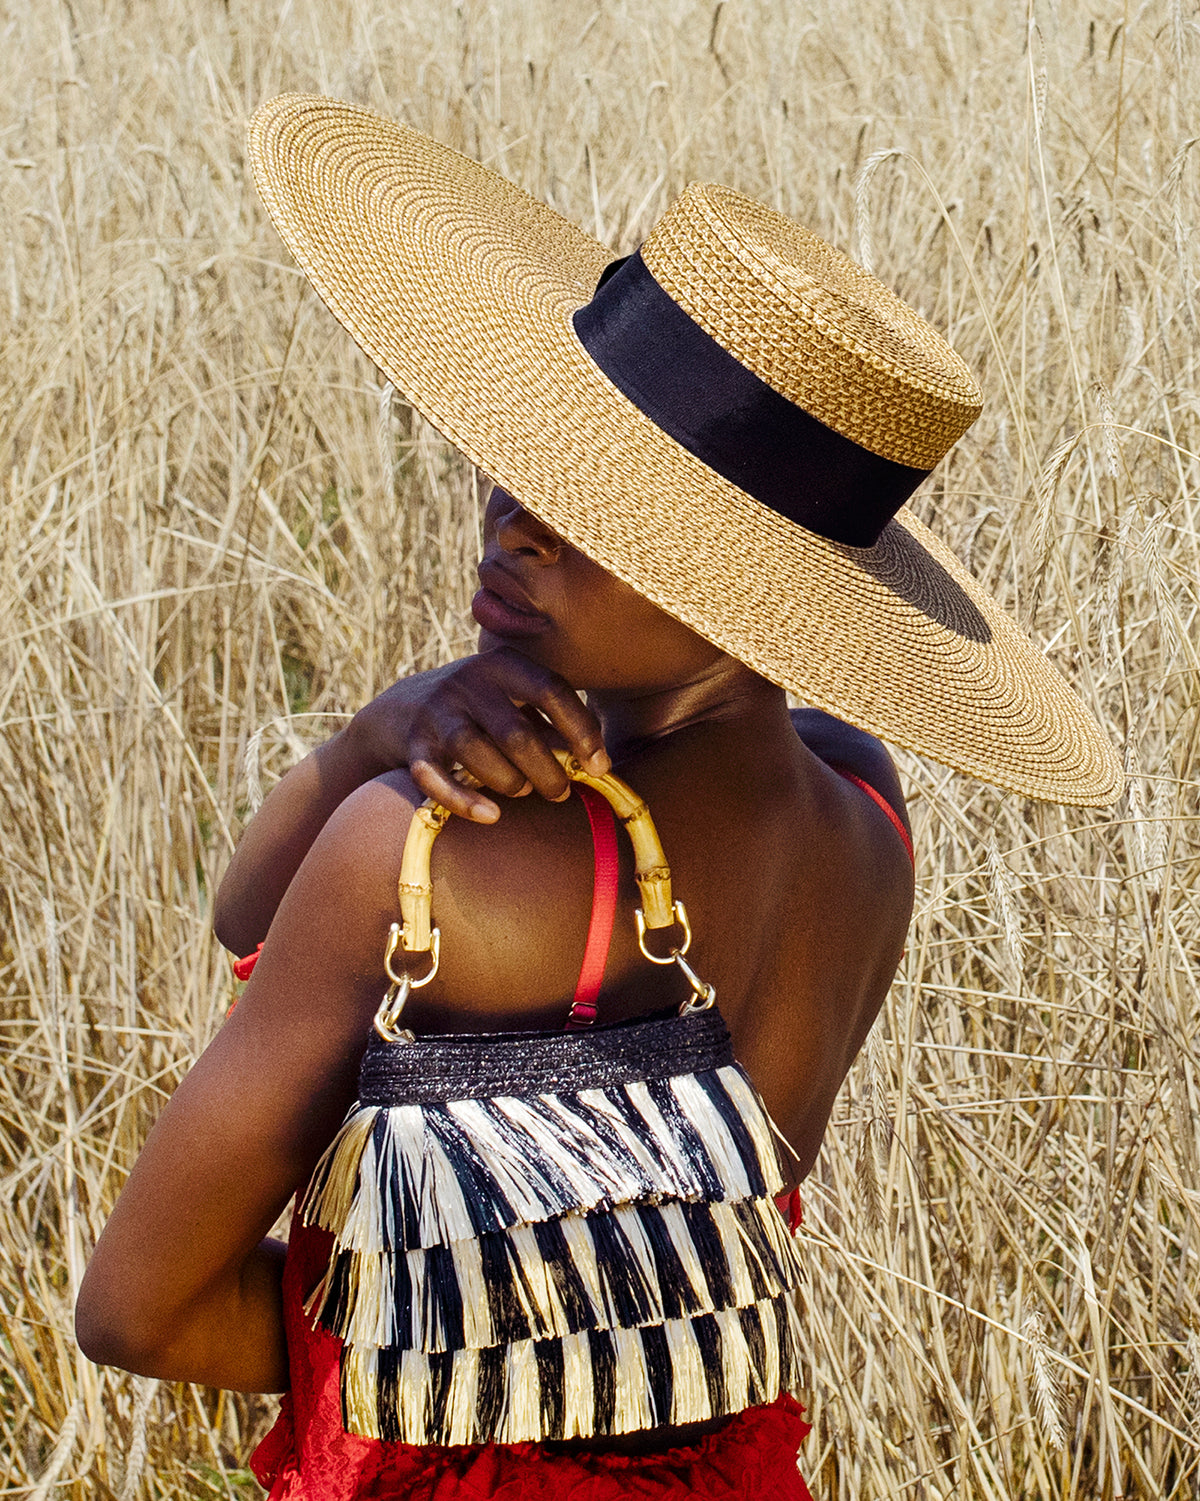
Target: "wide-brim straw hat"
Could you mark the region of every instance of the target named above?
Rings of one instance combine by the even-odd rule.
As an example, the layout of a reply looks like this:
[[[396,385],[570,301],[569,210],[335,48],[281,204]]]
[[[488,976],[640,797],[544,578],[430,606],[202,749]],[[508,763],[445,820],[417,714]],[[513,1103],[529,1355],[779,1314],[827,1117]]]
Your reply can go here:
[[[360,108],[320,97],[282,96],[257,111],[248,133],[255,180],[276,227],[320,297],[395,387],[463,453],[571,544],[713,643],[804,700],[898,744],[1016,793],[1076,805],[1111,804],[1124,785],[1119,761],[1093,717],[1058,672],[903,501],[977,415],[981,395],[966,366],[933,329],[874,278],[809,231],[728,188],[693,184],[669,208],[635,255],[613,267],[614,252],[497,174],[420,133]]]

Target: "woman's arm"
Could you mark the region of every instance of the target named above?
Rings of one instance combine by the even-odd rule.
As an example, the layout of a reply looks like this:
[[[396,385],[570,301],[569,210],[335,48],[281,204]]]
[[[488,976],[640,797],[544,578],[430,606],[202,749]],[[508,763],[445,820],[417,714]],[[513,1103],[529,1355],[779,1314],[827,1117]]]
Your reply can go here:
[[[288,1378],[281,1300],[281,1249],[263,1238],[334,1136],[354,1096],[359,1064],[386,983],[382,961],[390,924],[399,916],[396,887],[409,823],[423,795],[406,772],[394,771],[352,792],[326,822],[285,893],[252,977],[236,1009],[173,1096],[150,1135],[93,1254],[78,1298],[76,1335],[89,1358],[151,1375],[241,1390],[280,1390]],[[419,1031],[489,1030],[514,1016],[528,1026],[562,1025],[588,929],[593,861],[583,808],[527,799],[494,829],[459,821],[439,839],[437,863],[442,960],[436,979],[411,998],[405,1019]]]
[[[454,813],[477,822],[492,823],[500,816],[492,799],[455,781],[452,772],[460,764],[491,791],[510,797],[532,789],[554,801],[568,796],[569,785],[549,746],[561,742],[598,775],[610,768],[597,719],[562,678],[505,647],[399,681],[358,712],[349,726],[293,767],[273,790],[244,833],[219,888],[214,905],[214,929],[220,941],[235,954],[249,954],[264,938],[288,885],[326,822],[348,796],[373,778],[399,767],[407,767],[422,795],[436,797]]]
[[[264,1239],[281,1210],[307,1178],[354,1096],[357,1067],[383,987],[382,955],[389,922],[395,917],[395,884],[405,829],[420,794],[399,772],[352,795],[330,818],[285,894],[257,968],[235,1012],[179,1087],[156,1124],[97,1245],[81,1288],[76,1317],[79,1342],[89,1358],[151,1375],[251,1391],[280,1390],[288,1384],[280,1292],[282,1248]]]

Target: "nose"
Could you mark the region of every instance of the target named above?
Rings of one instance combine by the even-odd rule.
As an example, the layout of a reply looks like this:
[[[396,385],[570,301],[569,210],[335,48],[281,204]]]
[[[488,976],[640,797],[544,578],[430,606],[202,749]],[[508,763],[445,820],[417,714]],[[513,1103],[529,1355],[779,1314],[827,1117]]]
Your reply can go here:
[[[539,563],[553,563],[557,561],[565,544],[562,538],[543,522],[529,512],[511,495],[497,486],[493,489],[488,505],[495,530],[496,541],[502,550],[512,555],[521,555]]]

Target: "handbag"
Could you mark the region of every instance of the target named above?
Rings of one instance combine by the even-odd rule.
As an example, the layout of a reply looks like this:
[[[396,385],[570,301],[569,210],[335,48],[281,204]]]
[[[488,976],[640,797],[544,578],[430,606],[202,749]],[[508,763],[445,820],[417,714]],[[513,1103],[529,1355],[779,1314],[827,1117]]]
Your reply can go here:
[[[401,1026],[405,1001],[437,972],[441,936],[432,922],[431,850],[449,812],[430,801],[414,812],[398,880],[402,922],[391,926],[385,957],[389,984],[361,1065],[356,1102],[314,1172],[301,1210],[305,1222],[333,1233],[329,1266],[305,1305],[314,1322],[341,1338],[342,1425],[353,1435],[417,1445],[468,1445],[600,1437],[720,1418],[772,1400],[798,1383],[799,1328],[794,1302],[801,1262],[773,1196],[782,1188],[775,1127],[753,1085],[738,1064],[713,991],[687,964],[691,933],[647,806],[620,778],[590,776],[573,757],[558,753],[569,776],[605,797],[632,838],[640,903],[635,913],[640,949],[649,962],[676,965],[688,983],[687,999],[663,1014],[579,1030],[417,1036]],[[419,976],[393,968],[397,952],[429,955],[429,968]],[[663,955],[647,939],[674,927],[682,939]]]

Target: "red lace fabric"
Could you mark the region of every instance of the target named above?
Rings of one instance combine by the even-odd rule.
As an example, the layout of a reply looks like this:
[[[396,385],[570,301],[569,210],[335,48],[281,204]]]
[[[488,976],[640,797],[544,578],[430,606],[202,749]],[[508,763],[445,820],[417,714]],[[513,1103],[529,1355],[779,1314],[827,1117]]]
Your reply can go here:
[[[302,1299],[327,1264],[331,1237],[295,1222],[283,1280],[284,1312],[291,1371],[291,1391],[284,1397],[278,1421],[254,1453],[250,1467],[275,1501],[497,1501],[665,1501],[669,1498],[708,1498],[712,1501],[813,1501],[797,1469],[797,1449],[809,1430],[800,1405],[787,1394],[768,1406],[746,1410],[695,1446],[642,1456],[585,1452],[567,1453],[537,1444],[448,1447],[420,1447],[369,1440],[346,1434],[342,1428],[339,1386],[340,1340],[323,1330],[310,1328]]]

